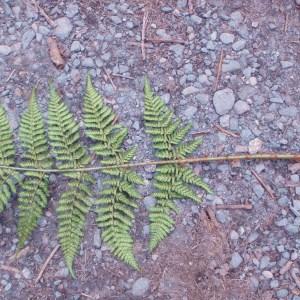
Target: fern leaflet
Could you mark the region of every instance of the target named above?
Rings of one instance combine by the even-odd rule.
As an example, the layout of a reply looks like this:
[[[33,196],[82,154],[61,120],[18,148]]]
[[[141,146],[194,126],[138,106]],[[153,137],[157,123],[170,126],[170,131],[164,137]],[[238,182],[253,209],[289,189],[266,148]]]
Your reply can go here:
[[[122,169],[104,169],[103,172],[111,177],[104,182],[104,189],[102,192],[102,197],[95,202],[98,206],[97,211],[97,223],[102,230],[102,238],[109,246],[114,254],[119,258],[128,264],[137,269],[138,265],[133,254],[133,240],[130,234],[130,230],[134,219],[133,209],[138,208],[133,199],[141,198],[134,185],[137,184],[143,184],[143,180],[133,171]],[[136,149],[134,148],[127,150],[121,148],[124,141],[127,135],[127,129],[118,125],[114,125],[115,115],[110,107],[105,105],[102,98],[93,87],[90,76],[88,75],[84,100],[84,120],[87,135],[95,142],[93,149],[98,156],[102,158],[102,164],[120,164],[129,162],[135,154]]]
[[[189,167],[177,165],[165,165],[156,167],[155,180],[154,185],[157,191],[154,195],[157,201],[155,206],[150,210],[150,241],[149,246],[151,251],[155,249],[160,242],[173,230],[174,222],[170,215],[172,212],[176,212],[176,207],[173,200],[187,198],[196,202],[200,202],[198,195],[189,185],[193,185],[201,188],[208,192],[211,192],[207,184],[205,183],[197,176],[193,172]],[[147,79],[145,82],[145,106],[144,117],[146,132],[151,135],[156,157],[163,159],[183,159],[196,150],[201,143],[201,139],[197,139],[187,142],[183,142],[191,127],[190,125],[182,126],[180,120],[174,117],[174,115],[160,98],[154,95]]]
[[[91,205],[91,198],[90,185],[94,182],[93,177],[89,174],[81,172],[64,173],[64,175],[70,179],[65,192],[61,195],[57,209],[59,225],[58,235],[67,266],[72,276],[74,277],[73,266],[74,259],[84,233],[85,219]],[[51,86],[50,93],[50,100],[48,112],[49,136],[51,145],[57,161],[58,168],[81,168],[89,164],[90,159],[84,148],[80,143],[80,135],[79,126],[75,121],[67,106],[62,101],[55,89]]]

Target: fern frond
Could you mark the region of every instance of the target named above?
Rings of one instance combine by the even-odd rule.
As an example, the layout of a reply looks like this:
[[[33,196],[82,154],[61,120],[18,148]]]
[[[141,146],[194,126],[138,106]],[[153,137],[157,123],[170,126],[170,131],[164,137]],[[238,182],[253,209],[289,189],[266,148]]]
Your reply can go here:
[[[102,230],[102,238],[111,249],[114,255],[128,264],[137,269],[138,265],[134,257],[133,250],[133,241],[130,232],[134,219],[133,209],[138,207],[133,199],[138,199],[140,196],[136,189],[135,184],[143,184],[142,179],[133,171],[121,169],[103,169],[103,173],[109,175],[109,179],[104,181],[104,189],[102,192],[102,198],[98,199],[97,204],[97,224]],[[128,163],[134,157],[136,150],[134,147],[124,151],[122,145],[127,135],[127,129],[119,125],[114,125],[115,115],[112,110],[105,105],[102,98],[95,89],[92,83],[90,76],[87,77],[86,90],[84,100],[84,121],[87,134],[95,144],[92,148],[101,159],[104,165]]]
[[[18,227],[19,243],[18,245],[19,249],[23,247],[25,242],[30,236],[32,232],[36,227],[37,223],[43,212],[43,209],[47,206],[49,176],[41,172],[27,172],[21,185],[21,189],[18,200],[19,216]],[[42,116],[39,110],[35,93],[33,89],[28,108],[21,119],[19,135],[22,146],[24,150],[24,154],[22,158],[21,166],[30,166],[38,169],[51,167],[51,160],[49,156],[49,152],[46,133]]]
[[[71,178],[65,191],[61,196],[57,207],[59,225],[58,234],[65,261],[70,273],[74,278],[73,265],[74,259],[84,233],[85,219],[91,205],[91,197],[89,185],[93,183],[92,175],[80,172],[74,173],[64,173],[65,176]],[[62,101],[55,89],[51,86],[50,93],[50,99],[48,112],[49,136],[53,152],[55,154],[57,162],[59,168],[81,168],[87,165],[90,161],[90,159],[80,142],[79,126],[75,121],[67,106]]]
[[[13,165],[15,160],[15,149],[12,134],[9,123],[4,110],[0,104],[0,164],[8,166]],[[0,214],[4,209],[10,199],[11,199],[12,195],[16,193],[16,184],[20,181],[20,177],[18,173],[14,171],[1,169],[0,172]]]
[[[150,219],[150,241],[149,246],[151,251],[172,231],[174,222],[170,215],[172,212],[176,212],[176,206],[173,200],[187,198],[199,203],[201,201],[195,191],[191,187],[191,185],[201,188],[210,193],[209,187],[197,176],[187,167],[180,165],[165,165],[156,168],[155,180],[154,185],[157,191],[153,194],[156,199],[156,205],[150,211],[149,217]],[[191,125],[181,125],[181,121],[177,118],[173,114],[159,97],[155,96],[149,82],[146,78],[144,91],[145,95],[145,107],[144,116],[146,131],[151,137],[156,157],[162,159],[183,159],[196,150],[201,143],[201,139],[193,139],[195,140],[183,143],[186,136],[191,129]]]

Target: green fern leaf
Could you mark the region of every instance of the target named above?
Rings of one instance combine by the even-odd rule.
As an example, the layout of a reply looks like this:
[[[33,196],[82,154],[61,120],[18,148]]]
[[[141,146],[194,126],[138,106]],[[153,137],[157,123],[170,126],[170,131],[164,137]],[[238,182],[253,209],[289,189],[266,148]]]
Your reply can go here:
[[[142,179],[133,171],[121,169],[109,169],[103,170],[103,173],[109,175],[109,179],[103,182],[104,186],[102,193],[102,198],[98,199],[97,204],[97,224],[102,230],[102,238],[112,250],[113,254],[137,270],[138,265],[134,257],[133,250],[133,241],[130,232],[134,219],[133,209],[137,207],[133,199],[138,199],[140,196],[136,189],[135,184],[143,184]],[[84,100],[84,121],[87,135],[96,143],[92,148],[95,152],[102,160],[102,164],[106,165],[127,163],[135,156],[136,148],[131,148],[127,150],[122,149],[122,145],[127,135],[127,129],[118,125],[114,125],[115,115],[112,110],[105,105],[102,98],[97,92],[93,86],[90,76],[88,75]]]
[[[18,227],[19,243],[18,245],[19,249],[23,247],[25,242],[30,236],[32,232],[36,227],[37,223],[43,212],[43,209],[47,206],[49,176],[42,172],[27,172],[21,185],[21,189],[18,200],[19,216]],[[21,120],[19,136],[21,141],[22,146],[25,152],[22,158],[21,166],[28,166],[39,169],[51,167],[51,161],[49,156],[49,152],[46,133],[42,116],[39,110],[35,93],[33,89],[29,104],[28,109],[24,114]]]
[[[173,230],[174,222],[169,214],[177,211],[176,206],[173,200],[187,198],[199,203],[201,201],[195,191],[191,187],[191,185],[201,188],[208,192],[211,192],[207,185],[187,167],[180,165],[165,165],[156,167],[155,181],[154,184],[156,191],[154,195],[157,201],[155,206],[150,211],[150,238],[149,247],[151,251],[155,249],[160,242]],[[156,157],[160,159],[183,159],[196,150],[201,143],[201,139],[194,139],[193,141],[183,142],[191,127],[190,125],[182,126],[180,120],[169,110],[161,99],[154,95],[148,80],[146,78],[144,91],[145,95],[145,107],[144,116],[146,132],[151,135]]]
[[[88,174],[80,172],[75,172],[71,173],[64,173],[65,176],[70,178],[66,191],[61,195],[57,209],[59,225],[58,234],[62,250],[65,258],[66,264],[72,276],[74,277],[73,266],[73,262],[83,236],[86,216],[89,211],[91,204],[91,195],[89,186],[93,183],[93,177]],[[55,89],[51,86],[50,93],[50,99],[48,112],[49,136],[51,146],[56,157],[57,163],[59,168],[81,168],[89,165],[90,159],[80,142],[79,126],[75,121],[67,106],[61,100]]]
[[[14,164],[15,158],[15,151],[13,139],[12,134],[6,114],[2,106],[0,104],[0,165],[6,166],[10,166]],[[0,214],[4,210],[9,200],[11,199],[12,195],[16,193],[16,184],[20,181],[20,177],[18,173],[14,171],[10,170],[0,169]]]

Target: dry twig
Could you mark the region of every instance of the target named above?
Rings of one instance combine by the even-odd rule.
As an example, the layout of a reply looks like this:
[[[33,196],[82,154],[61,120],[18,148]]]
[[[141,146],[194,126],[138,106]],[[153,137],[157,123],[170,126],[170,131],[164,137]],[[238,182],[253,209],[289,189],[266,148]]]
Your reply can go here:
[[[81,296],[85,297],[89,299],[96,299],[94,297],[89,295],[85,293],[81,293]]]
[[[33,2],[35,6],[36,7],[38,12],[43,16],[51,27],[56,27],[56,23],[51,19],[45,11],[39,4],[36,0],[33,0]]]
[[[105,67],[103,67],[103,69],[108,79],[111,83],[114,89],[114,90],[118,90],[117,89],[109,73]]]
[[[134,80],[134,78],[129,76],[127,76],[120,74],[112,73],[111,75],[115,77],[119,77],[127,79]]]
[[[172,39],[156,38],[149,38],[145,39],[146,42],[157,43],[172,43],[181,44],[185,44],[187,43],[183,40],[177,39]]]
[[[10,257],[8,258],[8,262],[11,263],[16,260],[24,256],[26,256],[30,249],[28,245],[27,247],[24,248]]]
[[[286,13],[285,16],[284,31],[286,34],[288,27],[288,13]]]
[[[39,281],[42,277],[44,272],[48,265],[50,261],[53,257],[57,251],[59,249],[60,245],[57,245],[52,251],[46,260],[41,269],[36,279],[35,278],[35,283],[38,283]]]
[[[268,193],[272,199],[275,199],[275,196],[273,191],[270,186],[266,184],[260,176],[252,169],[251,171],[252,173],[258,181]]]
[[[19,270],[16,268],[6,265],[0,265],[0,269],[4,271],[7,271],[12,273],[19,274],[21,273],[20,270]]]
[[[248,203],[244,203],[246,204],[231,204],[233,205],[220,204],[216,205],[216,208],[219,209],[240,209],[251,210],[253,208],[252,204]]]
[[[14,74],[16,70],[17,69],[13,69],[7,78],[6,81],[7,82],[11,79]]]
[[[141,48],[143,60],[146,60],[145,45],[145,40],[146,30],[148,19],[149,14],[148,10],[145,10],[144,12],[142,28],[142,33],[141,44]]]
[[[193,14],[194,13],[194,9],[192,0],[188,0],[188,6],[189,14]]]
[[[283,275],[288,272],[291,268],[293,264],[293,261],[289,261],[283,266],[282,266],[279,272],[282,276]]]
[[[217,90],[221,75],[222,71],[222,67],[224,59],[224,51],[225,50],[221,49],[220,57],[217,69],[217,74],[216,79],[214,85],[214,91],[216,91]]]
[[[225,129],[219,125],[217,124],[215,124],[215,127],[221,132],[229,136],[235,137],[235,138],[239,137],[239,135],[235,133],[234,133],[231,131]]]
[[[192,137],[193,137],[204,135],[212,133],[209,131],[196,131],[198,132],[193,132],[191,133]]]

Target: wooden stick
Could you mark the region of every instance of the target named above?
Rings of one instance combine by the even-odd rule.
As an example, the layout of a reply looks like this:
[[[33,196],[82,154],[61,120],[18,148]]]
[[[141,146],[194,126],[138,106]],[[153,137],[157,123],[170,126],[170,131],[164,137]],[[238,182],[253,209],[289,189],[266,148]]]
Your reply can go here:
[[[81,296],[83,296],[89,299],[95,299],[95,298],[87,294],[83,293],[81,293]]]
[[[148,14],[149,16],[148,10],[145,10],[143,18],[142,30],[141,45],[142,56],[143,60],[146,60],[145,45],[145,40],[146,30],[148,19]]]
[[[27,247],[24,248],[10,257],[8,259],[9,263],[10,263],[23,256],[26,256],[30,249],[28,245]]]
[[[224,52],[223,47],[221,50],[220,57],[217,70],[217,74],[216,79],[214,85],[214,91],[216,91],[217,90],[221,75],[222,71],[222,67],[224,59]]]
[[[56,245],[55,247],[50,254],[43,265],[36,279],[35,280],[35,284],[37,284],[42,277],[50,261],[53,257],[60,247],[60,245]]]
[[[272,199],[275,199],[275,196],[273,191],[270,186],[266,184],[260,176],[252,169],[251,171],[254,176],[255,176],[258,181],[268,193]]]
[[[111,75],[115,77],[121,77],[122,78],[134,80],[134,78],[129,76],[127,76],[120,74],[112,73]]]
[[[186,42],[182,40],[178,39],[172,39],[156,38],[148,38],[147,37],[146,42],[157,43],[173,43],[182,44],[186,44]]]
[[[233,205],[220,204],[216,205],[216,208],[219,209],[240,209],[251,210],[253,208],[252,204],[248,203],[244,203],[246,204],[231,204]]]
[[[107,77],[111,83],[114,89],[114,90],[118,90],[117,89],[110,75],[105,67],[103,67],[105,73]]]
[[[225,134],[236,138],[240,136],[239,135],[235,133],[234,133],[231,131],[225,129],[219,125],[217,124],[213,125],[220,131]]]
[[[191,133],[192,137],[194,137],[202,135],[210,134],[212,132],[208,131],[199,131]]]
[[[14,74],[16,70],[17,69],[13,69],[6,80],[6,82],[8,82]]]
[[[32,172],[55,173],[83,172],[91,172],[108,169],[125,168],[132,168],[153,165],[181,164],[205,163],[222,161],[221,162],[227,161],[246,160],[283,160],[300,161],[300,153],[259,153],[255,154],[239,154],[235,155],[213,156],[208,156],[198,157],[183,159],[165,160],[155,161],[147,161],[130,163],[124,164],[106,165],[91,167],[69,169],[71,168],[59,169],[49,169],[22,167],[4,165],[0,165],[0,169],[12,170],[25,172],[26,171]]]
[[[188,0],[188,6],[189,14],[193,14],[194,13],[194,9],[192,0]]]
[[[286,13],[285,16],[284,31],[286,34],[288,27],[288,13]]]
[[[19,274],[21,273],[20,270],[19,270],[16,268],[6,265],[0,265],[0,269],[6,271],[13,273]]]
[[[39,4],[36,0],[33,0],[34,4],[36,7],[39,13],[44,17],[51,27],[54,27],[52,28],[56,27],[56,23],[51,19],[45,11]]]

